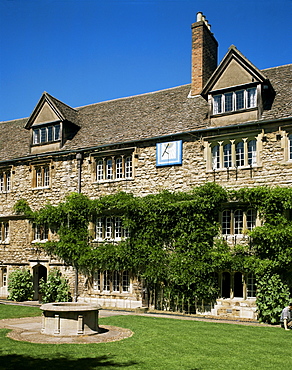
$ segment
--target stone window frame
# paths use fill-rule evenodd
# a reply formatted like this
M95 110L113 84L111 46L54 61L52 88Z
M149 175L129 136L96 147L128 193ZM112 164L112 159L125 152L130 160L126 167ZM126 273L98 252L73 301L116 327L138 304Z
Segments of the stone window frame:
M96 218L91 227L92 231L91 233L93 237L92 242L118 242L126 239L130 237L128 228L123 227L122 220L121 216L100 216Z
M37 125L32 126L32 146L35 146L44 145L61 141L61 133L62 129L61 122L59 121L54 123ZM50 138L51 135L51 140Z
M212 103L211 112L211 116L216 116L226 114L230 114L243 111L250 110L258 108L258 90L257 86L243 87L244 86L236 88L220 91L212 92L211 99L211 105ZM251 91L255 92L251 96ZM238 97L243 99L238 100ZM239 105L239 100L241 103Z
M222 171L242 169L248 169L256 167L261 167L262 163L261 161L262 141L263 133L244 133L240 135L231 135L228 137L224 135L210 137L206 137L204 140L206 167L206 172L217 171ZM250 143L255 143L255 148L251 150ZM239 143L241 146L241 152L239 149Z
M7 266L1 266L0 269L0 288L3 288L8 287L8 270Z
M219 220L221 227L221 236L240 235L245 235L246 232L254 229L255 227L260 225L260 222L258 213L254 208L235 207L233 208L227 207L219 214Z
M108 294L113 293L123 294L131 293L132 289L132 285L131 278L129 271L125 270L120 271L116 270L98 270L93 273L92 279L92 287L93 291L98 291L96 292Z
M46 224L42 225L34 224L32 226L32 239L31 243L44 243L50 240L51 238L51 231L48 225Z
M101 151L94 153L92 153L89 160L89 164L91 164L92 182L95 183L102 183L124 181L132 181L135 177L135 167L134 163L135 159L136 148L132 147L130 148L117 149L113 150Z
M13 174L14 172L12 167L13 166L9 167L0 168L0 193L7 193L11 191L12 189L12 184Z
M54 167L51 160L47 160L49 161L35 162L34 162L30 164L30 168L32 184L32 189L37 190L44 189L48 189L51 187L52 177L52 170Z
M9 220L0 220L0 244L9 244L10 242L10 225Z

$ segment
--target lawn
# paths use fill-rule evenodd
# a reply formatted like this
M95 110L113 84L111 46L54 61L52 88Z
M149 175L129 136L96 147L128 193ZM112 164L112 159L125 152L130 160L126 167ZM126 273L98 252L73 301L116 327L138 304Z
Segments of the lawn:
M287 370L292 368L292 358L291 354L292 342L292 331L287 332L279 328L271 327L255 327L240 325L202 322L194 321L136 316L112 316L112 317L100 319L100 325L112 325L131 329L135 334L131 337L118 342L94 344L35 344L24 342L18 342L5 337L7 330L0 330L0 369L39 369L73 370L113 369L121 368L134 370L139 369L203 370L232 369L254 370L259 369ZM18 317L36 314L36 308L9 306L0 305L0 317Z

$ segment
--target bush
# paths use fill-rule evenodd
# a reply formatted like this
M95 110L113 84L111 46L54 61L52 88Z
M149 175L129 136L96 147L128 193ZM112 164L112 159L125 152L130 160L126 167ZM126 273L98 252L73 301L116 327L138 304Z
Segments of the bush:
M66 302L70 300L70 294L69 290L70 288L68 282L65 278L61 276L61 272L55 269L49 272L48 278L46 283L43 278L40 281L40 292L42 295L42 303L57 302Z
M257 300L256 302L258 307L259 321L268 323L275 324L279 322L281 313L283 309L289 301L289 290L287 285L283 283L279 275L276 274L272 275L267 273L260 278L257 285Z
M32 276L29 270L23 269L19 269L14 271L9 275L8 283L9 299L12 300L20 302L23 301L28 300L32 300L34 292L33 287Z

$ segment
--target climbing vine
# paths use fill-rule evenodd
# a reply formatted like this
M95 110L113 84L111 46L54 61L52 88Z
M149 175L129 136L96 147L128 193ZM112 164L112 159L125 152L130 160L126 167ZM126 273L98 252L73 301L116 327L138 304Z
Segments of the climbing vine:
M175 297L188 302L199 300L214 300L218 295L217 273L224 270L254 273L257 279L259 287L270 285L269 297L258 294L257 302L260 318L265 321L273 321L278 313L279 307L287 298L287 288L292 286L291 278L292 246L292 189L259 187L228 191L215 183L207 183L188 192L177 192L163 191L158 194L138 197L122 192L105 196L92 200L81 194L70 194L63 203L53 206L49 204L34 213L24 200L17 201L15 208L16 212L25 214L36 224L47 224L59 236L43 245L46 251L57 256L66 262L89 274L98 269L121 270L130 270L143 281L147 290L163 291L164 299L170 300ZM220 236L219 213L226 202L232 202L256 209L264 223L248 233L249 241L246 245L236 245L231 249ZM102 243L97 247L93 247L91 234L88 227L89 223L102 215L118 216L122 219L123 225L129 229L131 237L123 240L119 243ZM279 282L278 287L272 282L274 278ZM271 284L264 280L270 275ZM279 298L276 303L275 296Z

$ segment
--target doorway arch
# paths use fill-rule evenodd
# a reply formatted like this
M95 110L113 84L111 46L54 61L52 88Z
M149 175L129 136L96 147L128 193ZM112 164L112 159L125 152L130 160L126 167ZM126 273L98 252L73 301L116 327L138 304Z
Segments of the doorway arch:
M46 283L47 279L47 268L44 266L40 264L38 264L33 267L33 280L34 296L33 300L41 300L39 288L39 284L41 279L43 278Z

